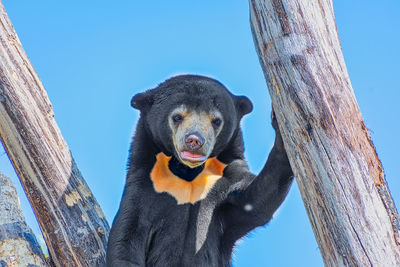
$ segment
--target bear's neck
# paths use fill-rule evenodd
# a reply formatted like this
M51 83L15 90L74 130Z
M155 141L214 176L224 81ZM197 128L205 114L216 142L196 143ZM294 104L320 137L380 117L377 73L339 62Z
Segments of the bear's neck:
M177 159L173 156L172 157L169 161L168 166L171 172L176 176L180 178L189 182L193 181L201 172L204 168L204 164L200 166L193 168L191 168L182 163Z

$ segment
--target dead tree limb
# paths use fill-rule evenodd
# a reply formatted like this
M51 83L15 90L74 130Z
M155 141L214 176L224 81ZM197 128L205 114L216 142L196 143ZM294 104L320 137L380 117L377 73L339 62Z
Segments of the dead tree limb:
M52 107L45 90L35 71L26 55L3 6L0 1L0 138L20 179L26 193L36 215L54 263L58 266L98 266L105 263L105 250L109 228L108 224L96 200L79 171L63 138L54 118Z
M386 183L382 166L362 117L352 88L343 57L336 27L332 1L328 0L250 0L251 25L256 48L264 73L287 151L320 249L326 266L400 266L400 250L399 241L400 223L398 214Z
M32 231L26 223L21 209L20 208L19 199L15 187L9 178L0 173L0 266L50 266L47 263L35 236Z

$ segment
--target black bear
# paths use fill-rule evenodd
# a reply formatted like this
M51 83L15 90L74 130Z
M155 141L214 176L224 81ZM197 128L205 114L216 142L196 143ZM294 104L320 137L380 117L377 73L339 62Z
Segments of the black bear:
M272 123L276 133L274 146L262 171L256 176L250 173L244 158L244 147L240 124L241 118L252 110L252 104L247 97L232 95L220 82L207 77L192 75L181 75L169 79L154 89L135 95L130 104L141 112L130 150L126 182L121 203L110 233L107 254L107 266L159 266L166 267L191 266L230 266L232 250L236 241L253 229L267 223L286 196L292 181L292 172L275 118Z

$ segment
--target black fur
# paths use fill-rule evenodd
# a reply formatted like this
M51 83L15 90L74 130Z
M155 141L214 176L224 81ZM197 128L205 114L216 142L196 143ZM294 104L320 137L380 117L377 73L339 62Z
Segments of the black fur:
M161 84L156 88L137 95L132 100L132 106L140 110L141 114L130 150L126 183L121 203L110 233L107 254L107 266L160 266L164 267L191 266L230 266L232 250L236 241L253 229L267 223L286 196L292 181L292 173L276 120L272 120L276 134L275 144L262 171L256 176L250 173L243 155L244 148L240 126L240 119L252 110L252 103L244 96L234 96L219 82L206 77L190 75L184 75L172 78ZM176 156L168 123L168 114L181 103L195 110L206 111L217 108L223 116L224 122L223 128L219 134L211 156L216 156L221 161L227 164L222 178L218 180L206 198L193 204L189 203L178 205L175 198L166 193L156 193L149 175L156 160L155 156L161 151L170 156Z
M193 168L191 168L187 166L182 163L177 159L173 156L169 162L169 168L173 174L189 182L194 180L200 173L204 168L204 164L200 166Z

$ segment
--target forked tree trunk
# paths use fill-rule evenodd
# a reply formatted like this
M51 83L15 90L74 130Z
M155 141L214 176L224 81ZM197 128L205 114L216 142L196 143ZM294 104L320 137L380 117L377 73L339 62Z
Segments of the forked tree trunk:
M326 266L400 266L400 251L399 240L400 223L398 214L386 183L383 169L359 110L345 65L336 28L332 0L250 0L251 24L256 47L266 79L287 152L297 180L307 212Z
M97 266L105 264L105 250L109 228L108 224L96 200L79 171L76 165L55 121L52 107L45 90L23 49L3 6L0 1L0 138L20 179L26 193L36 215L54 263L58 266Z

